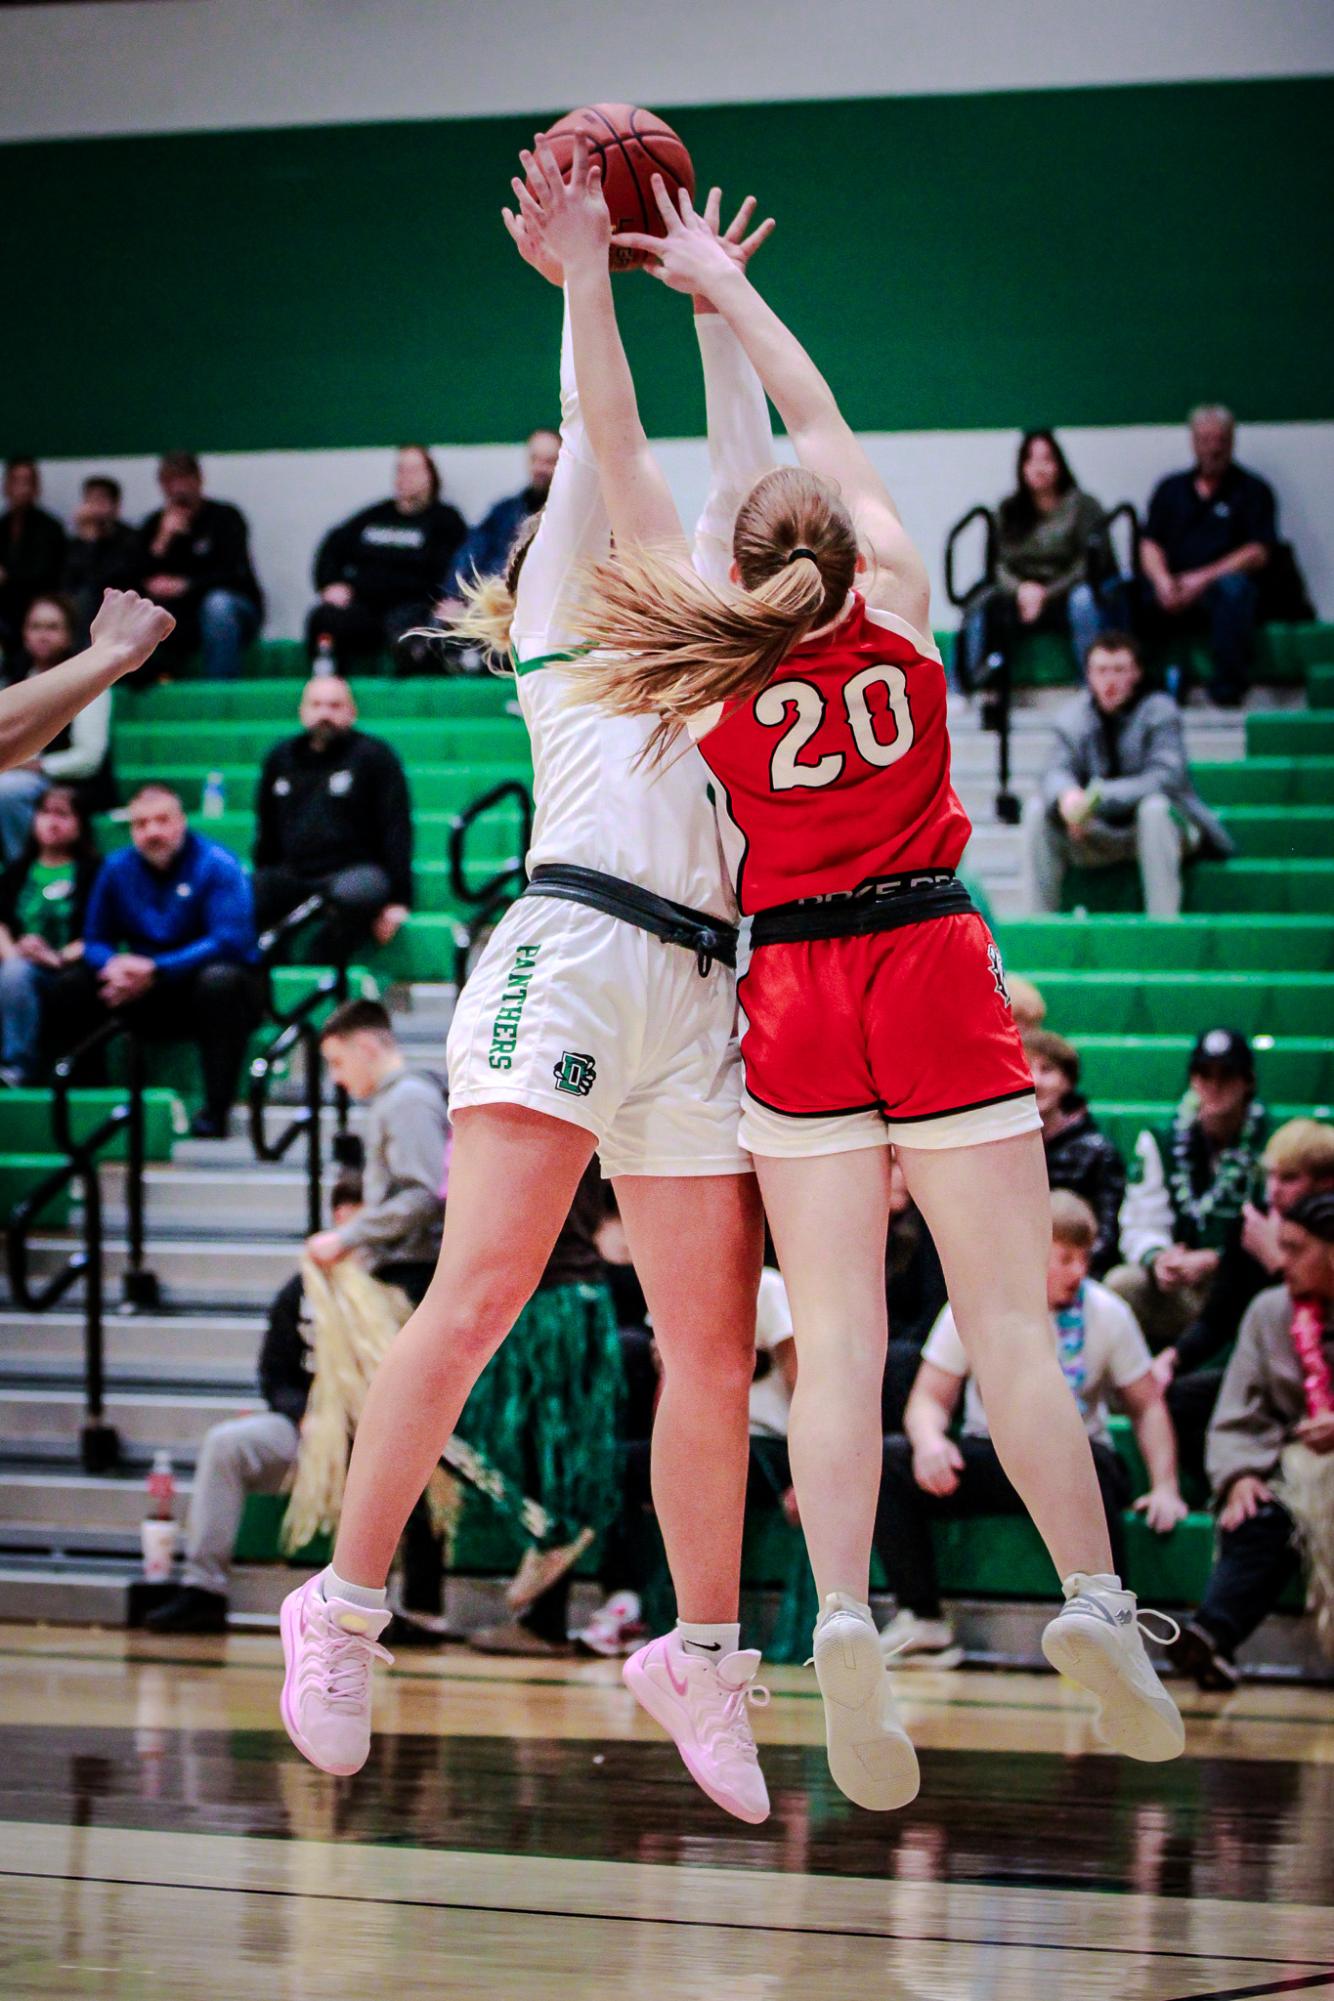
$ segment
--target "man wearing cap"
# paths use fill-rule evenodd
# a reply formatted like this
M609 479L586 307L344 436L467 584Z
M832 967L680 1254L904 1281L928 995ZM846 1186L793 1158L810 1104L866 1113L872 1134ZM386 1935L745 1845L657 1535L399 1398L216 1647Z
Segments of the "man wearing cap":
M1188 1072L1189 1094L1170 1127L1160 1130L1144 1129L1138 1138L1120 1218L1121 1264L1108 1275L1107 1284L1130 1303L1154 1351L1176 1340L1202 1312L1222 1258L1239 1241L1246 1206L1258 1182L1269 1119L1256 1097L1255 1062L1246 1036L1232 1029L1214 1028L1201 1035L1192 1052Z
M1334 1441L1334 1193L1310 1194L1292 1207L1279 1226L1278 1240L1284 1283L1258 1294L1246 1313L1208 1434L1208 1468L1218 1515L1219 1553L1198 1613L1184 1625L1171 1651L1179 1668L1206 1689L1231 1689L1238 1680L1233 1654L1276 1606L1300 1566L1294 1515L1312 1552L1317 1579L1329 1576Z

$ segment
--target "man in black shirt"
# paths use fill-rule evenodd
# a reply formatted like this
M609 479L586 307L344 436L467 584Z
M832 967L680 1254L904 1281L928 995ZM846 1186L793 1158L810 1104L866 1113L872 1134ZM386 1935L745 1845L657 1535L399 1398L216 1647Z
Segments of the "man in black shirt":
M108 475L92 475L83 481L81 502L71 521L71 536L66 549L61 588L78 606L84 638L108 588L122 589L135 574L138 544L134 529L120 517L122 491L118 481Z
M1219 406L1204 406L1191 415L1191 436L1195 462L1190 470L1164 478L1153 492L1141 552L1142 569L1153 594L1155 616L1170 628L1208 629L1215 662L1209 694L1221 706L1238 706L1249 684L1259 600L1257 578L1268 562L1277 537L1275 494L1265 481L1236 464L1234 457L1235 425L1231 413Z
M331 530L319 547L313 577L320 596L307 621L307 646L312 659L320 654L344 674L355 659L375 656L385 647L393 648L405 632L428 621L441 579L467 534L466 522L456 509L441 500L439 472L426 448L414 445L399 449L393 498L372 506Z
M36 597L56 591L60 585L66 545L65 531L58 520L39 506L41 487L37 462L28 456L8 459L4 475L5 512L0 515L0 656L16 648L28 608Z
M297 1459L312 1379L311 1359L312 1329L300 1271L285 1282L272 1302L258 1360L258 1386L267 1409L213 1426L203 1438L194 1480L185 1532L186 1558L180 1589L146 1617L145 1625L155 1632L220 1633L226 1629L230 1567L247 1494L281 1492ZM362 1206L361 1177L347 1172L336 1181L331 1198L332 1224L340 1228L354 1221Z
M387 743L356 730L357 710L350 686L337 675L315 675L304 686L300 711L302 732L275 745L264 763L256 798L255 892L257 924L262 933L316 892L324 896L331 912L310 944L317 958L345 956L369 935L377 944L388 945L407 918L412 902L413 829L407 780L399 758Z
M201 652L204 678L234 679L240 672L242 654L258 632L263 616L263 599L250 559L247 521L236 506L205 498L200 461L190 452L171 452L161 459L157 476L166 504L141 525L135 557L138 589L171 611L177 623L169 660L158 654L161 666L179 662L197 647Z

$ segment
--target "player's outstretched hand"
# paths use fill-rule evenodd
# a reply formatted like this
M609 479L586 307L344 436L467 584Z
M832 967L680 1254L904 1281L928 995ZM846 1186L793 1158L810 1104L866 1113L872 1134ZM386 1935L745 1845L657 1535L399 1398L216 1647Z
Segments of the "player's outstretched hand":
M651 186L666 228L663 237L634 231L616 234L613 245L642 252L649 258L648 270L672 289L708 299L719 281L743 266L773 228L771 219L747 236L745 230L754 204L744 205L724 238L707 214L712 192L703 215L695 210L685 189L679 191L678 204L673 204L660 175L653 175Z
M539 137L534 151L523 150L519 155L525 178L511 181L519 206L518 218L535 251L561 269L562 278L578 266L607 265L611 241L611 221L602 190L600 165L590 162L585 142L577 137L568 178L564 177L549 145Z
M502 211L502 220L521 257L544 278L557 287L564 286L564 270L560 261L548 246L539 228L531 225L521 208L517 214L505 207Z
M114 659L117 678L144 664L154 651L175 629L176 620L166 609L130 590L108 589L90 629L90 646L109 660Z
M729 227L724 232L720 226L722 197L721 189L715 186L710 189L701 217L706 227L711 230L739 268L744 270L756 250L765 242L776 226L773 218L768 218L751 231L750 226L757 205L755 196L746 197ZM717 310L703 294L695 294L696 313L712 313Z

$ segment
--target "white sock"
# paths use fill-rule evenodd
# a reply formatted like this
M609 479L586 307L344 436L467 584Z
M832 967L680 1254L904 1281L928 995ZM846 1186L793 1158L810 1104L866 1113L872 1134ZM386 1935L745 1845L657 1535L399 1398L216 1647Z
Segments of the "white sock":
M330 1564L318 1579L322 1595L327 1599L333 1598L374 1610L384 1609L387 1602L387 1587L373 1588L356 1585L341 1579Z
M719 1661L739 1649L740 1623L705 1624L688 1622L678 1619L676 1626L676 1633L685 1650L698 1656Z
M1076 1577L1080 1577L1087 1584L1103 1591L1118 1593L1124 1593L1125 1589L1118 1575L1111 1573L1072 1573L1071 1577L1064 1580L1063 1589L1069 1591Z

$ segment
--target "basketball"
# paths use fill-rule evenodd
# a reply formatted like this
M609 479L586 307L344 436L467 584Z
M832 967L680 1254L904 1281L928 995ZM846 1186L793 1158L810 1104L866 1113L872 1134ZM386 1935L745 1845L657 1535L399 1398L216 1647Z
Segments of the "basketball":
M673 200L681 186L694 198L695 176L689 153L679 135L655 113L631 105L610 103L581 107L564 116L542 136L550 146L563 172L569 172L576 137L582 136L601 169L603 189L615 231L663 233L662 220L651 187L651 175L659 172ZM645 261L638 252L613 247L611 257L612 269L627 269Z

